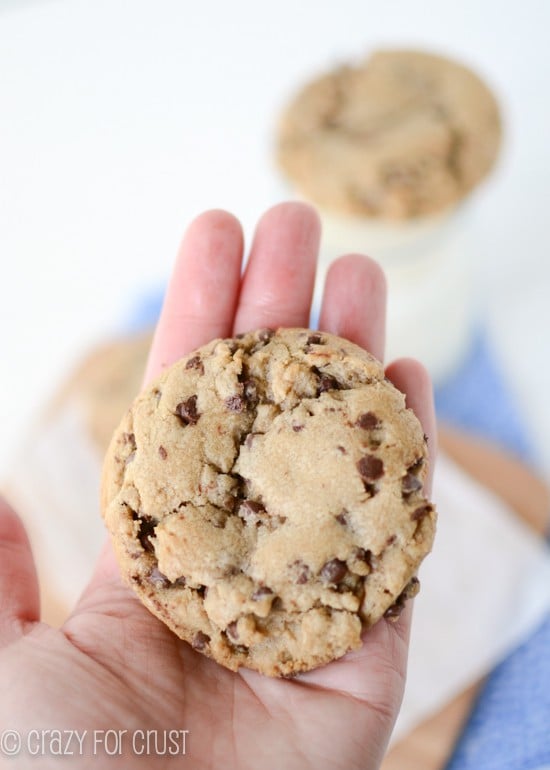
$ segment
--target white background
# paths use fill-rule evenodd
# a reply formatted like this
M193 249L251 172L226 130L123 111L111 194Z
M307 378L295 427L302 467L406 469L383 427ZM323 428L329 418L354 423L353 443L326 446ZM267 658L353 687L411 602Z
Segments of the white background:
M35 0L0 0L0 324L1 378L0 477L32 417L86 347L121 328L140 294L165 282L184 226L204 208L226 207L242 218L248 235L260 211L286 195L272 162L273 132L279 110L299 84L325 67L362 56L377 46L420 46L457 57L481 72L500 98L506 121L505 147L498 171L476 196L476 257L490 338L520 403L541 456L543 471L550 476L550 350L549 155L550 125L550 2L538 1L364 0L280 0L271 4L250 0Z

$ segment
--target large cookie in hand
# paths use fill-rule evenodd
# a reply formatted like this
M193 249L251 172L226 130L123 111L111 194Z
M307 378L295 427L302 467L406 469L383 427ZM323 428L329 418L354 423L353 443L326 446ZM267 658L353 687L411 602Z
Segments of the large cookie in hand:
M289 675L322 665L361 645L361 632L385 615L392 616L417 585L416 572L433 541L436 513L422 491L427 471L427 450L422 428L400 392L385 378L382 365L363 349L333 335L301 329L260 330L227 340L215 340L176 363L137 398L113 437L104 466L103 511L123 575L149 610L192 646L232 670L244 665L269 675Z

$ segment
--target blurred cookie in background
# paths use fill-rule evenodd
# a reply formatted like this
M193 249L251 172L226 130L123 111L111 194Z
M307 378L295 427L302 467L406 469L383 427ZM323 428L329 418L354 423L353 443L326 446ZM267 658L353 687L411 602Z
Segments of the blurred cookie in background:
M470 68L448 58L421 51L385 50L374 53L360 63L340 66L310 81L293 97L281 115L276 142L276 161L295 193L319 207L323 225L319 285L331 261L341 253L364 252L378 260L386 271L389 287L388 341L390 358L409 354L424 361L437 385L450 379L468 351L474 322L473 261L480 258L467 236L471 213L471 194L496 164L501 144L502 124L498 103L490 89Z

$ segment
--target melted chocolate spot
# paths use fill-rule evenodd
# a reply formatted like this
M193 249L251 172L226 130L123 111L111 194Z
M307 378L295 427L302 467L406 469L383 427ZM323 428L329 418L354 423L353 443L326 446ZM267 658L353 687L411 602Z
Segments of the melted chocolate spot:
M346 575L348 571L347 566L345 562L335 558L325 563L320 572L321 578L327 582L334 584L338 584Z
M151 536L154 536L154 530L157 522L148 516L140 517L136 515L134 519L139 521L139 528L138 539L144 550L147 552L154 553L154 547L150 539Z
M384 468L383 461L379 458L373 455L366 455L357 462L357 467L361 477L364 482L372 482L380 478L384 475Z
M205 649L206 645L210 642L210 637L199 630L195 635L192 642L192 647L195 649L200 651Z
M308 336L306 344L309 345L321 345L325 344L325 340L322 336L321 334L315 333Z
M183 425L195 425L198 421L200 415L197 410L197 396L193 395L185 401L178 404L176 408L176 414L180 419Z
M414 510L411 514L411 519L414 521L420 521L426 516L430 514L432 510L432 507L429 503L424 505L420 506Z
M358 547L355 551L355 556L358 560L362 561L368 565L371 570L374 568L375 558L371 550Z
M201 359L199 355L195 355L187 361L185 368L188 369L195 369L199 371L202 376L204 373L204 366Z
M355 424L358 427L365 430L373 430L381 427L381 422L375 413L369 411L359 416Z

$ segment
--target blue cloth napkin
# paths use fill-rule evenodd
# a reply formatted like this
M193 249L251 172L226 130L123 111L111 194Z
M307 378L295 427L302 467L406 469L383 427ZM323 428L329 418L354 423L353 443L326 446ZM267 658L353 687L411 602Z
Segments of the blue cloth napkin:
M550 770L550 615L533 635L493 671L476 703L446 770Z

